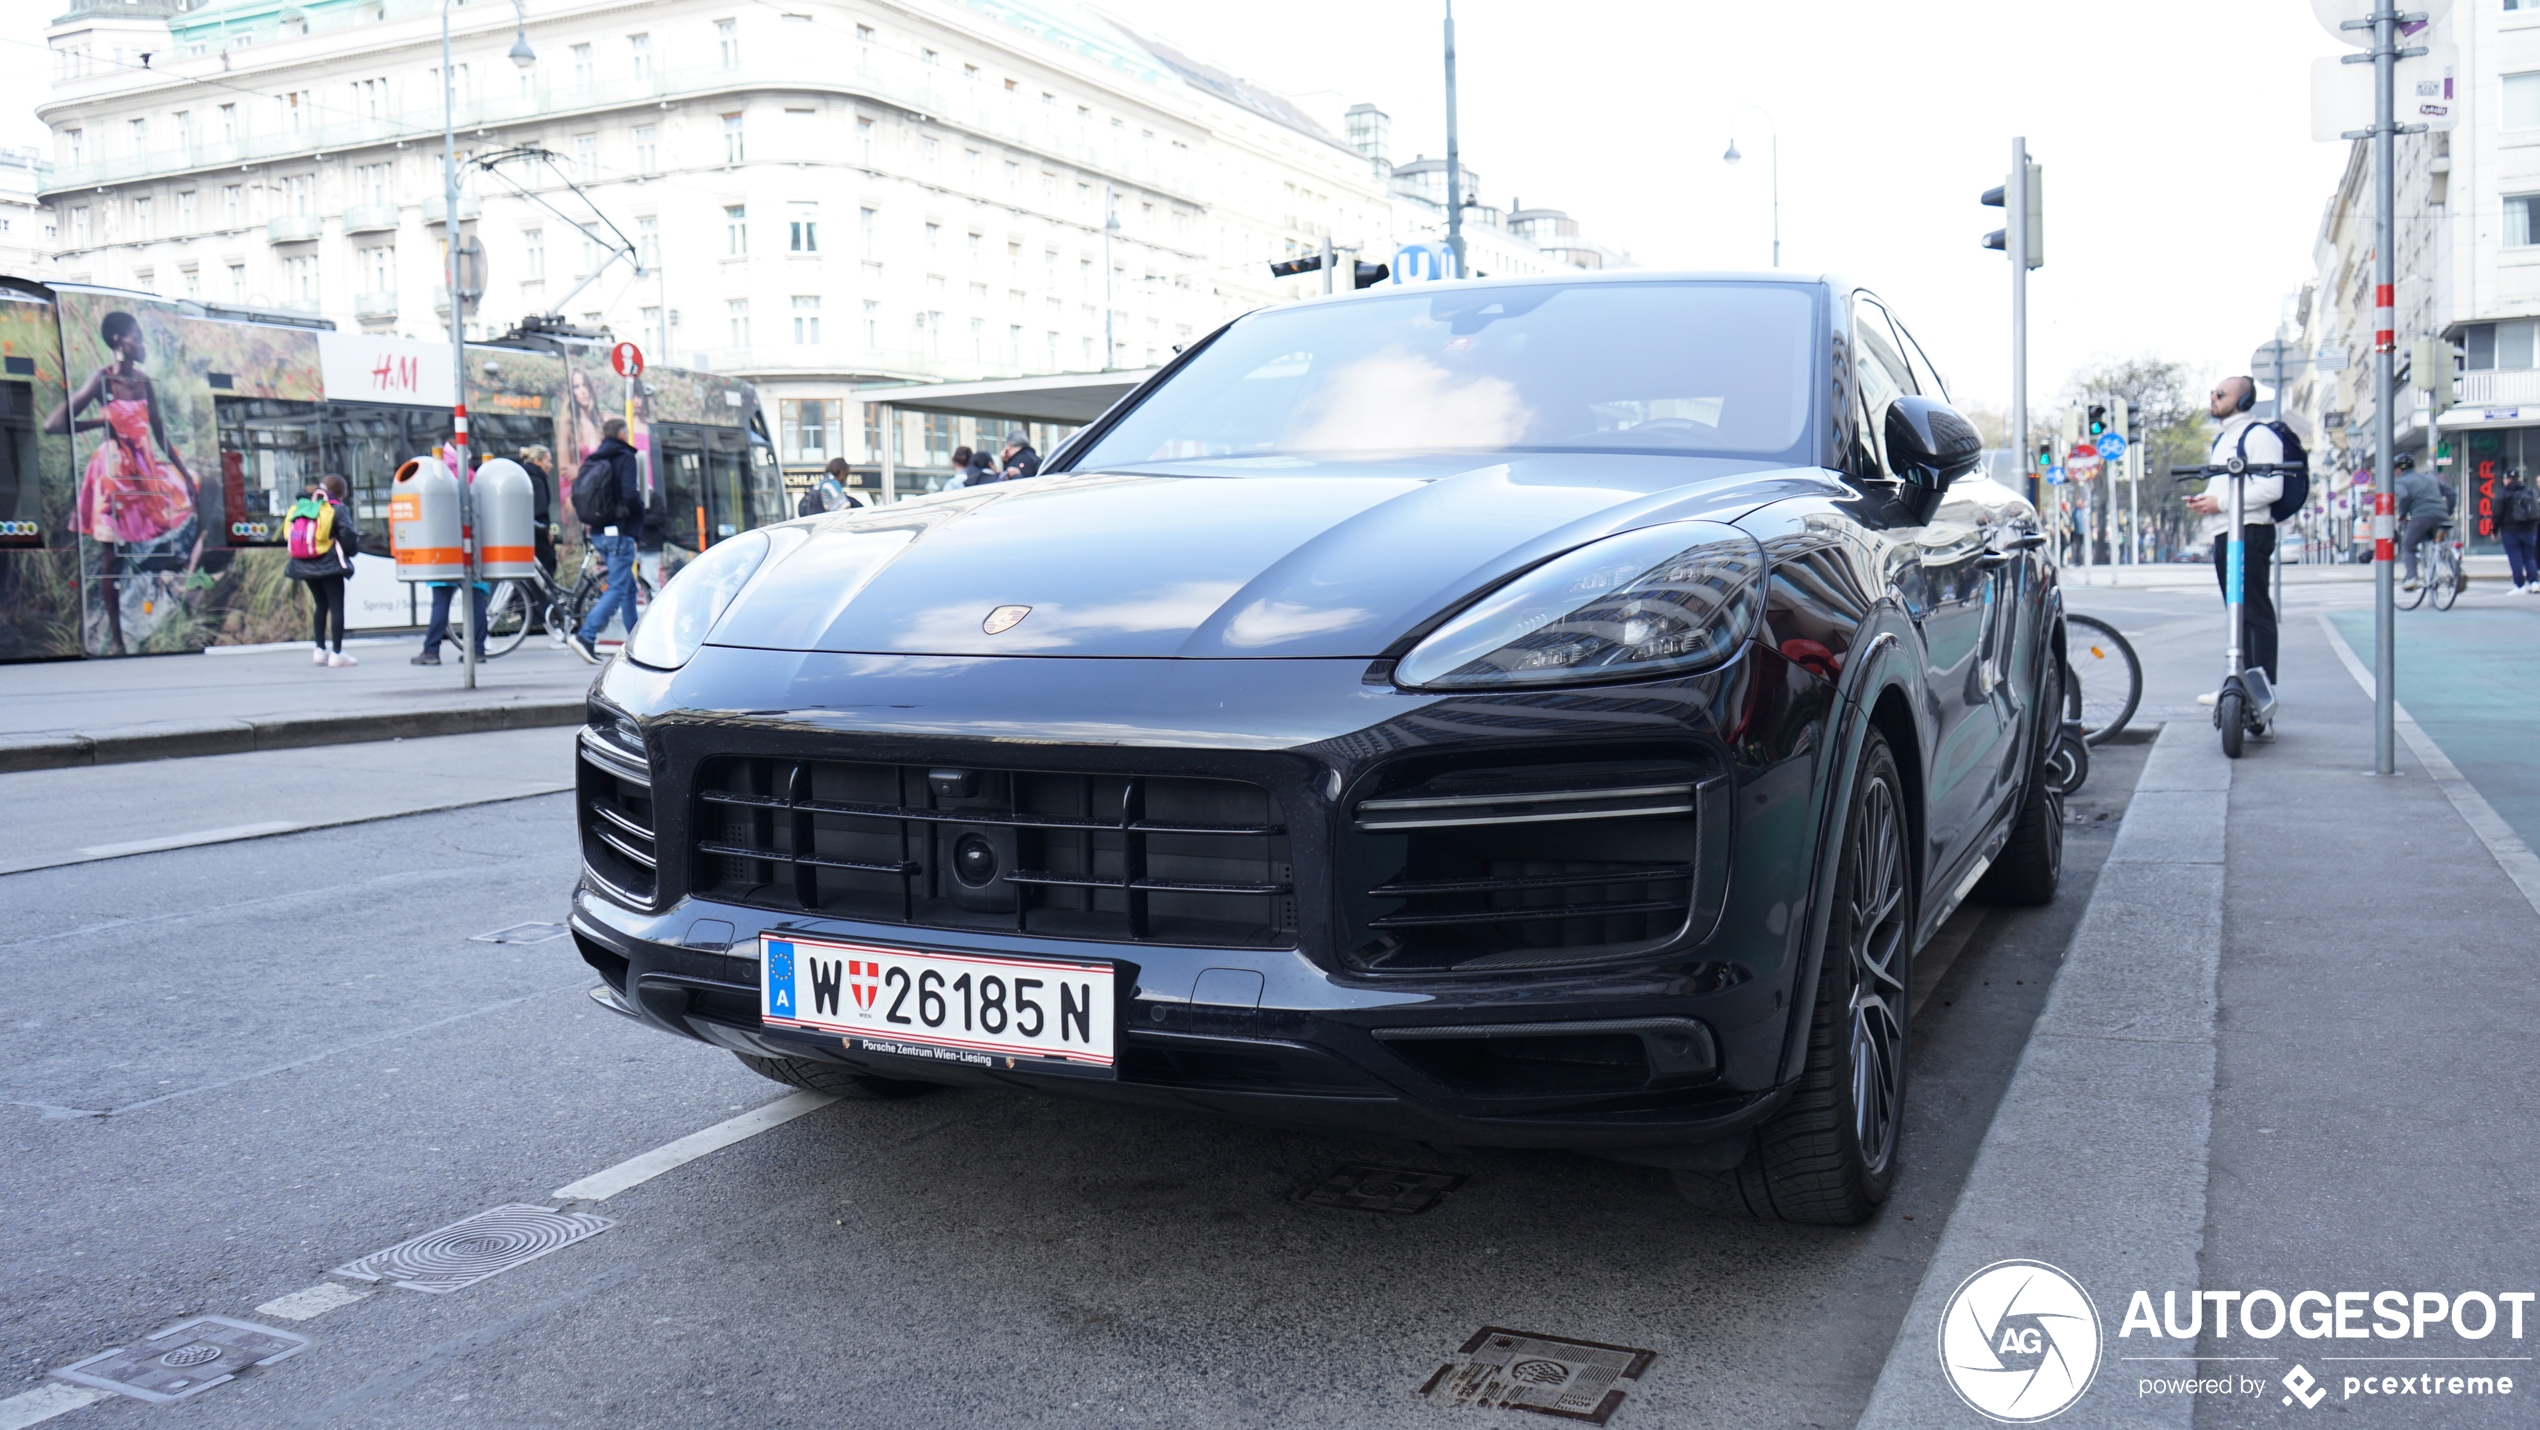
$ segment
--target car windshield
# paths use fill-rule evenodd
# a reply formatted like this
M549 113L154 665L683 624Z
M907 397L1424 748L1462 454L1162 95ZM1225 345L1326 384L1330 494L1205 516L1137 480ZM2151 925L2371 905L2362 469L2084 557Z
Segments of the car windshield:
M1260 312L1232 325L1073 464L1079 470L1194 458L1475 451L1607 451L1781 458L1800 445L1810 413L1813 320L1811 291L1788 284L1700 282L1596 283L1482 287L1452 285L1334 304L1312 304Z

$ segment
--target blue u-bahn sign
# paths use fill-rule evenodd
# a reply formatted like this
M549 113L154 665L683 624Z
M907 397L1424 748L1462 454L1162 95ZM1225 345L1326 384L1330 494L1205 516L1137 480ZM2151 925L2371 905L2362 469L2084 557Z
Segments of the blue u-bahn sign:
M1398 284L1414 281L1436 281L1457 275L1452 250L1441 244L1405 244L1397 250L1392 267L1392 282Z

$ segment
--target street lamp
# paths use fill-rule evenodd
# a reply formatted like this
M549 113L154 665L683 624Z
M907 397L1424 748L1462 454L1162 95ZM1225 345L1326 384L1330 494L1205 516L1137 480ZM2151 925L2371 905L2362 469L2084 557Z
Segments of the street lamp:
M1778 217L1778 143L1777 126L1770 112L1757 105L1745 105L1738 113L1751 108L1766 118L1768 124L1771 177L1772 210L1772 266L1778 270L1780 253ZM1743 158L1735 142L1733 127L1729 146L1723 156L1723 161L1733 167Z
M472 484L467 460L466 367L464 347L464 308L461 296L459 182L455 153L455 79L451 55L450 8L454 0L444 0L441 16L442 79L444 90L444 231L446 296L448 301L454 378L453 440L454 472L459 484L463 539L463 591L457 594L468 627L462 651L465 688L476 688L477 649L484 637L483 618L474 598L478 563L473 531ZM525 38L525 0L515 0L516 37L508 58L524 70L535 63L536 54Z
M1102 370L1110 371L1116 368L1116 348L1114 334L1114 308L1112 238L1122 227L1117 211L1115 191L1107 185L1103 251L1105 308L1104 319L1105 347Z

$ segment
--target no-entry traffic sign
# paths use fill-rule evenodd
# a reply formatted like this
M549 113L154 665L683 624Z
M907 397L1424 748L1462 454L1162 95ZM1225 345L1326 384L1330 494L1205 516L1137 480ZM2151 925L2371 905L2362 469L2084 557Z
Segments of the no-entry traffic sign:
M630 378L640 375L644 365L643 355L634 342L621 342L613 347L611 354L612 369L619 375Z

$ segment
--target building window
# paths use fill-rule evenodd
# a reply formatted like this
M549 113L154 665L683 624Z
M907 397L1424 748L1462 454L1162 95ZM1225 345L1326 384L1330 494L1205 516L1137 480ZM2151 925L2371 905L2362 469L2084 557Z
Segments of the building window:
M223 220L224 227L234 229L243 225L243 185L225 185L222 190Z
M544 277L545 255L542 229L529 229L523 231L524 252L523 281L533 283L542 281Z
M1024 328L1018 325L1009 327L1007 344L1006 361L1009 368L1019 369L1022 363L1022 355Z
M744 161L743 113L729 113L722 116L722 126L726 164L737 165Z
M2540 71L2503 75L2503 93L2502 127L2508 130L2540 129Z
M646 175L658 173L657 160L656 129L650 124L634 127L633 140L637 172Z
M628 37L632 76L639 85L648 83L651 76L651 55L649 34L637 34Z
M721 67L727 70L736 69L741 65L736 20L724 19L715 22Z
M869 76L872 72L872 57L875 34L873 27L859 24L854 28L857 47L858 74Z
M783 461L820 465L833 457L843 456L842 431L844 403L834 399L786 399L779 402Z
M870 350L879 351L880 347L879 339L880 331L879 319L880 303L876 300L864 300L862 304L865 346Z
M594 134L581 134L574 138L577 163L584 183L596 182L598 176L598 136Z
M660 333L662 309L656 306L649 306L639 309L640 322L644 332L649 336Z
M132 275L133 285L136 289L148 293L155 293L155 271L149 267L134 268Z
M727 256L739 257L746 256L747 248L746 206L727 206L724 210L727 239Z
M198 219L197 196L196 191L186 190L177 194L178 208L178 219L180 230L187 233L195 231Z
M132 205L135 239L145 241L153 238L153 200L149 197L138 197L133 200Z
M2504 227L2503 245L2509 247L2540 245L2540 194L2508 195L2503 199Z
M146 118L135 118L128 121L129 151L132 157L138 158L148 153L148 122Z
M749 346L749 307L747 299L733 299L726 302L731 347L740 348Z
M855 126L859 147L860 163L869 170L874 163L875 122L868 118L858 118Z
M2462 364L2464 370L2528 369L2534 366L2534 325L2531 321L2467 325L2462 331L2465 354Z
M227 265L230 300L243 303L247 297L247 279L245 265L240 262Z
M86 248L90 240L90 208L84 204L70 208L70 243L75 248Z
M799 346L817 346L820 342L820 298L815 295L795 295L791 300L793 342Z
M985 358L984 343L985 319L973 318L969 320L971 356L973 361L984 362Z
M188 299L199 299L201 296L199 267L192 265L185 265L180 268L180 288L182 296Z
M877 257L877 210L867 207L859 209L859 228L862 253L865 258L870 259Z
M314 174L297 174L284 177L284 182L288 212L295 215L306 215L310 213L314 195Z
M62 131L63 150L66 163L74 166L84 164L85 160L84 130L75 128ZM233 106L224 106L225 111Z
M796 201L789 204L789 250L798 253L818 253L818 207L816 201Z
M313 255L288 257L284 260L286 305L305 311L316 311L320 305L317 258Z
M931 221L924 224L923 231L926 250L931 257L940 254L940 243L941 225Z
M356 166L354 190L359 201L372 205L385 205L388 201L391 166L387 162Z
M658 220L656 216L647 215L638 217L637 251L639 264L648 272L658 269L660 261Z
M373 294L392 294L395 290L395 250L393 246L382 245L363 250L361 257L366 292Z

